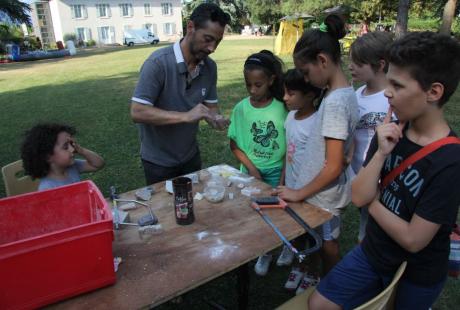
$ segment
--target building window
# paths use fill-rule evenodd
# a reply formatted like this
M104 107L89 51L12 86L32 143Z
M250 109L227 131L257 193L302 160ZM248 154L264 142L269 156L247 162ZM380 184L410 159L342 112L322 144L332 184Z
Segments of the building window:
M105 44L110 44L115 43L115 28L106 26L107 27L99 27L97 28L98 32L98 38L100 43Z
M85 33L85 28L78 28L76 29L77 39L80 41L87 41Z
M144 24L143 27L150 33L156 35L158 35L157 30L157 26L156 24L148 23L146 24Z
M175 23L166 23L164 24L163 25L163 33L167 35L171 35L175 34L176 30L175 27Z
M151 16L151 7L150 3L145 3L144 6L144 10L145 16Z
M71 12L72 18L76 19L80 19L87 18L87 13L85 5L71 5Z
M96 4L97 16L98 17L107 17L105 18L111 17L110 5L108 4Z
M132 17L133 15L133 9L132 4L124 3L122 4L120 4L120 15L124 17Z
M172 15L173 13L172 7L172 3L161 3L162 13L162 15Z

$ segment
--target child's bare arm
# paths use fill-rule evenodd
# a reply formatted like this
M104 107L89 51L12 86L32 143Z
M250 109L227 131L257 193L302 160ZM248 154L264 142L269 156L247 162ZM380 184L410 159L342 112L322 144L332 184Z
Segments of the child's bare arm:
M85 158L86 161L82 168L82 172L93 172L98 170L102 168L105 164L104 160L101 156L94 152L85 148L80 146L79 144L72 140L72 144L75 150L75 152Z
M262 178L258 170L255 166L243 151L237 146L236 142L232 139L230 139L230 148L234 155L248 170L249 174L260 180L262 179Z
M278 187L277 191L280 198L289 201L301 201L315 194L339 177L343 170L344 156L343 152L344 146L344 141L336 139L326 138L326 159L325 164L322 169L312 181L303 187L297 190L295 190L282 186Z
M378 126L376 131L377 137L378 147L372 158L365 167L361 168L358 174L352 184L352 200L355 205L359 207L372 202L376 197L378 193L378 187L380 176L380 172L384 164L386 158L391 152L399 140L402 136L402 131L405 123L401 122L398 124L391 122L392 108L390 107L382 125Z

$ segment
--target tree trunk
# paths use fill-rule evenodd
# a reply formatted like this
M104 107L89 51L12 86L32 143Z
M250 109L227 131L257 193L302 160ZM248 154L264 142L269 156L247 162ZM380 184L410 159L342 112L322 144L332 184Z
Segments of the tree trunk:
M407 32L408 20L408 16L410 4L410 0L399 0L399 1L396 26L395 33L396 38L400 38L402 36Z
M457 1L458 0L447 0L447 1L444 7L442 22L439 32L442 34L450 35L451 31L451 27L455 12Z

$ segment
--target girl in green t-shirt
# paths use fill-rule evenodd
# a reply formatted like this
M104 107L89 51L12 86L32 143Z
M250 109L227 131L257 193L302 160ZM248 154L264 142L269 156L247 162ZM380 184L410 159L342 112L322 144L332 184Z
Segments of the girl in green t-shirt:
M237 104L232 111L231 123L227 133L230 140L230 147L234 155L241 162L241 170L275 187L279 185L286 149L284 122L287 115L287 110L282 100L284 91L282 82L283 72L283 65L280 59L273 55L270 51L264 50L248 57L244 65L244 74L246 86L249 95ZM271 255L260 256L255 268L258 275L266 275L271 259Z

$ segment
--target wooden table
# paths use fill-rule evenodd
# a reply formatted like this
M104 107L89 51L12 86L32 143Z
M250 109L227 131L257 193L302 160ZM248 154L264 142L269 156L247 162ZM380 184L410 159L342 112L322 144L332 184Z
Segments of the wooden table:
M195 222L187 226L178 226L175 221L172 195L166 192L164 181L153 185L155 193L149 203L164 229L161 233L141 239L136 227L125 227L115 232L115 240L113 244L113 254L122 258L117 274L117 281L115 285L104 288L52 305L51 308L80 309L132 309L158 305L201 285L230 271L281 245L281 241L273 231L250 206L250 198L242 195L235 183L226 190L234 193L234 200L229 200L227 196L223 202L214 204L204 200L194 202ZM311 227L317 227L331 218L331 214L319 208L303 203L290 203L290 207L296 211ZM291 239L301 235L304 231L288 214L280 210L266 210L265 212L287 237ZM258 196L268 196L271 190L268 184L255 180L250 184L263 190ZM130 212L131 222L134 222L148 211L144 207ZM203 192L203 181L193 186L194 192ZM123 199L134 199L134 191L119 195Z

